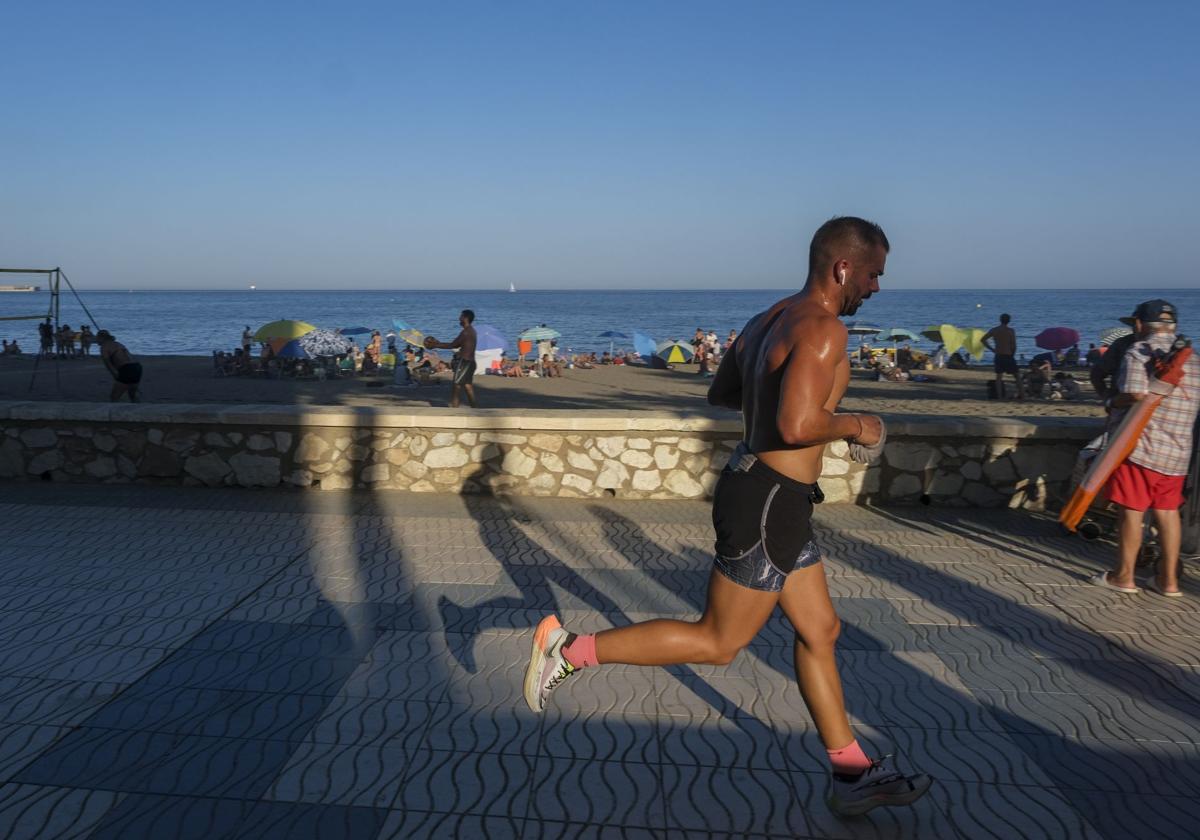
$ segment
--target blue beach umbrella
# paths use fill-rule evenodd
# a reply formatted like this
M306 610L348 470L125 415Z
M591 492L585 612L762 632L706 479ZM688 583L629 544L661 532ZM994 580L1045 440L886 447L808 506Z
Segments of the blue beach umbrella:
M614 348L616 339L628 340L629 336L622 332L614 330L606 330L598 335L602 338L606 337L610 338L610 355L612 355Z
M279 358L308 359L312 357L301 345L299 339L295 339L288 342L279 349L275 355Z
M392 319L393 328L397 333L403 331L413 329L412 325L403 319L397 318Z
M350 336L367 334L371 334L374 330L363 326L356 326L339 329L339 332L343 335Z
M477 342L476 349L480 351L491 350L503 350L507 348L508 343L502 332L494 326L488 325L476 325L476 330Z
M657 346L654 340L650 337L639 332L633 332L633 343L635 351L649 364L651 359L655 356Z

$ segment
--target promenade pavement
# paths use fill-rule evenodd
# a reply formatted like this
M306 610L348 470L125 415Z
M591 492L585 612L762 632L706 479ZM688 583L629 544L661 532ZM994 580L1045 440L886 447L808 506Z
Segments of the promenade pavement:
M1086 584L1086 575L1107 562L1110 547L1062 536L1051 521L1022 512L821 507L818 515L831 589L845 624L840 648L850 709L860 738L874 751L896 751L937 778L931 793L911 809L878 810L865 818L838 820L824 806L826 758L793 682L789 630L778 616L729 667L598 668L568 679L542 717L529 713L520 696L531 628L543 614L556 610L573 630L592 631L653 616L695 616L702 604L711 540L707 504L465 498L394 493L337 494L9 484L0 495L0 837L192 838L651 837L797 836L845 838L1194 837L1200 808L1200 589L1189 581L1187 599L1118 595Z

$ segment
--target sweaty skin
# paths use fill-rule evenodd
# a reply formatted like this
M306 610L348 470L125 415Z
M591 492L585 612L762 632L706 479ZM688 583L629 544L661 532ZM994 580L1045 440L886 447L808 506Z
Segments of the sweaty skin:
M880 440L881 422L870 414L835 414L850 379L850 365L846 355L847 331L838 316L853 314L864 300L879 289L878 279L883 273L887 252L880 248L856 266L850 266L845 286L833 289L842 296L814 287L782 300L751 320L723 359L709 391L709 403L742 410L747 446L769 467L801 482L812 483L819 479L825 444L840 439L852 439L869 446Z

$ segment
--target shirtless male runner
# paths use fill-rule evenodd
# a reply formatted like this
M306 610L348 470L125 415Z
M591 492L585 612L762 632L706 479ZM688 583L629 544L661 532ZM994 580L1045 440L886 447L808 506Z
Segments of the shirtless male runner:
M452 388L449 407L458 407L460 403L460 391L465 392L469 405L473 408L477 407L473 385L473 377L476 370L475 354L477 341L477 335L473 323L475 316L471 309L461 311L459 322L462 331L452 342L440 342L431 336L425 338L424 345L426 349L456 349L457 353L452 364Z
M840 624L828 592L820 550L813 538L811 518L825 444L846 439L856 460L871 461L881 453L885 437L883 422L874 415L834 413L848 384L847 331L838 317L853 315L865 299L878 290L890 244L879 226L856 217L837 217L821 226L810 245L809 273L804 289L751 319L723 358L707 395L710 403L743 411L745 434L714 489L715 556L704 613L697 622L659 619L585 636L569 633L553 615L543 619L536 629L524 687L525 698L533 711L542 712L551 691L577 670L603 663L646 665L727 664L758 634L778 604L796 630L795 665L799 688L831 760L830 808L841 814L861 814L877 806L911 804L927 791L932 781L926 774L903 775L888 756L874 761L864 753L850 728L834 652Z

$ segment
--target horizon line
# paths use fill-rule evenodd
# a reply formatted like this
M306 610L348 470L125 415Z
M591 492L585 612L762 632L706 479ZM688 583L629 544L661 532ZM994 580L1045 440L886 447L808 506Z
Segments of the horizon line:
M747 292L800 290L804 287L760 287L756 288L718 287L699 289L692 287L630 288L585 287L581 288L536 288L518 289L515 293L505 289L485 288L408 288L352 288L302 287L255 289L244 287L194 288L188 287L180 288L134 287L91 288L86 291L99 292L129 292L140 291L163 292L314 292L343 294L349 292L411 292L513 294L537 292L569 293L580 292L629 293L665 292ZM1131 287L1061 287L1027 286L998 288L992 287L972 289L940 286L891 288L885 292L975 292L1036 291L1046 292L1159 290L1180 291L1194 290L1192 286L1156 286Z

